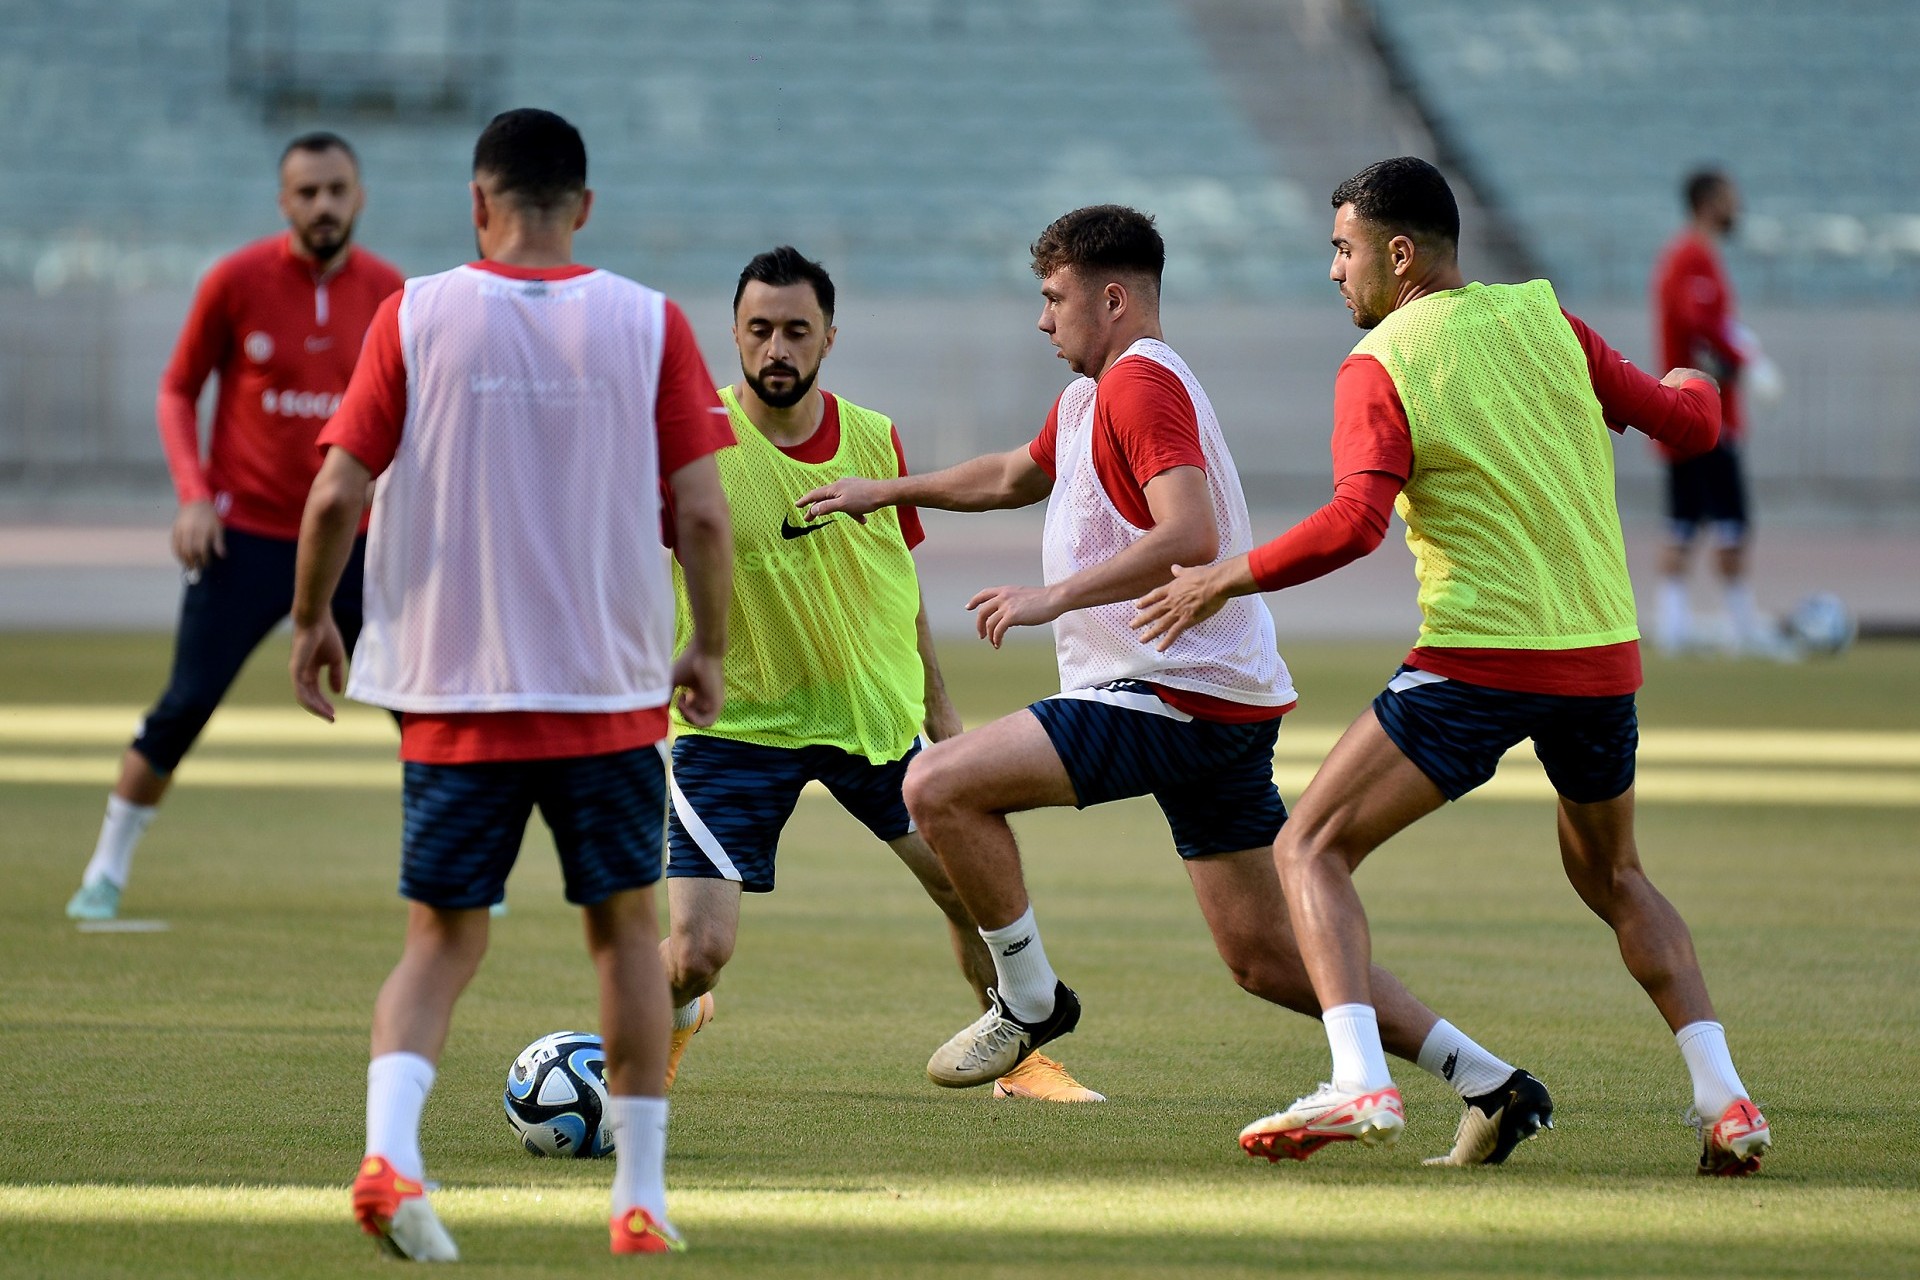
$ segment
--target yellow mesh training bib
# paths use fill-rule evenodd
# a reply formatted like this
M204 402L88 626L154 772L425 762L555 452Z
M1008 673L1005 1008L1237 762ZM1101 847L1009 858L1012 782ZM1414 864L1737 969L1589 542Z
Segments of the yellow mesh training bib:
M1413 473L1396 503L1416 559L1422 622L1419 646L1565 650L1637 639L1635 610L1615 501L1613 447L1579 342L1562 314L1550 283L1541 280L1519 285L1471 285L1426 297L1390 313L1353 351L1378 359L1393 380L1412 427Z
M807 491L850 474L883 480L900 474L889 419L837 398L841 440L834 458L816 465L795 461L769 442L744 414L730 387L720 389L739 443L715 456L731 511L735 558L728 650L723 661L725 700L720 719L709 728L696 728L674 713L677 730L781 747L831 745L878 763L899 759L910 748L924 717L924 674L915 636L920 593L915 569L893 506L870 513L863 524L842 513L809 523L793 502ZM677 651L691 632L684 576L676 560Z

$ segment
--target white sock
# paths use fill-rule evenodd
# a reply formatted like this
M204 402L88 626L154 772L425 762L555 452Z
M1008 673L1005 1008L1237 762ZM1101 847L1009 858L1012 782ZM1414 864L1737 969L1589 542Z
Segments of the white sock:
M612 1192L612 1216L618 1218L636 1206L647 1210L657 1222L666 1223L666 1196L664 1170L669 1103L665 1097L613 1096L609 1099L615 1143L616 1164Z
M1438 1021L1422 1045L1416 1061L1420 1068L1445 1081L1464 1099L1482 1096L1500 1088L1514 1073L1514 1068L1487 1051L1443 1018Z
M1723 606L1731 624L1733 640L1737 643L1744 643L1761 637L1763 633L1755 597L1751 588L1745 581L1728 581L1723 586Z
M1333 1058L1332 1082L1337 1088L1351 1092L1373 1091L1391 1086L1392 1082L1379 1034L1376 1012L1370 1005L1351 1003L1324 1010L1322 1020L1328 1036Z
M1674 1036L1691 1075L1696 1110L1707 1123L1712 1124L1732 1102L1749 1096L1732 1063L1723 1025L1713 1021L1700 1021L1685 1025Z
M1001 928L978 930L991 951L996 971L996 989L1007 1011L1022 1022L1033 1023L1043 1020L1053 1011L1058 978L1048 960L1035 922L1033 910L1030 906L1016 921Z
M699 1024L702 1001L702 997L697 997L684 1005L674 1007L672 1024L673 1030L687 1030Z
M104 879L122 888L127 884L134 851L158 810L156 806L136 805L116 795L109 794L106 814L94 852L83 874L83 885Z
M383 1156L401 1176L418 1181L425 1176L419 1140L421 1114L436 1077L436 1066L420 1055L406 1052L393 1052L374 1057L368 1067L367 1126L366 1154Z
M1684 648L1690 642L1692 629L1691 608L1686 580L1680 576L1661 579L1656 617L1656 639L1659 647L1668 651L1677 651Z

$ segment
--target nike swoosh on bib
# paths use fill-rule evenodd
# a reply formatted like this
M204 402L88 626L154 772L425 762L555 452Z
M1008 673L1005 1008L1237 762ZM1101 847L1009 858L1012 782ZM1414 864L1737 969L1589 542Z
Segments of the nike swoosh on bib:
M790 540L802 537L828 527L829 521L823 521L818 523L803 525L794 525L783 517L781 529L781 534L784 539Z

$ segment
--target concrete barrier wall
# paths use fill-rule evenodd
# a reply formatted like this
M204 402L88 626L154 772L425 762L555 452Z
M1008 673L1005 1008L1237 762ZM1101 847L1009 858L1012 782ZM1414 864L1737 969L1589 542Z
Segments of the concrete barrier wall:
M0 294L0 499L41 509L113 496L164 500L167 483L153 424L154 390L189 300L185 291ZM1749 455L1761 507L1773 524L1866 529L1920 527L1920 318L1908 310L1761 310L1746 317L1782 367L1787 392L1780 404L1755 410ZM1034 327L1038 300L843 298L837 343L822 384L898 418L915 469L929 469L1030 439L1069 373ZM1166 333L1210 391L1255 504L1286 509L1318 502L1329 491L1328 444L1334 371L1357 336L1329 286L1325 305L1196 304L1171 297L1165 311ZM728 334L730 280L708 297L683 297L716 379L729 380L737 371ZM1657 471L1649 447L1630 439L1619 450L1622 507L1642 515L1658 505ZM1649 346L1646 315L1637 309L1593 307L1581 313L1624 352L1644 364Z

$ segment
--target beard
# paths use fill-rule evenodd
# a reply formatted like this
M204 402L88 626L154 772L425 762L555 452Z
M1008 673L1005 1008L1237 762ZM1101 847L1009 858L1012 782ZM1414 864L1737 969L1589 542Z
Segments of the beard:
M342 223L329 220L314 223L296 230L296 234L303 248L317 261L324 264L338 258L346 249L351 242L354 225L352 221Z
M818 367L803 376L790 366L775 365L764 368L758 376L742 367L743 378L759 399L771 408L786 409L798 403L811 391L818 376ZM772 391L764 380L769 374L783 373L792 378L794 383L786 390L781 392Z

